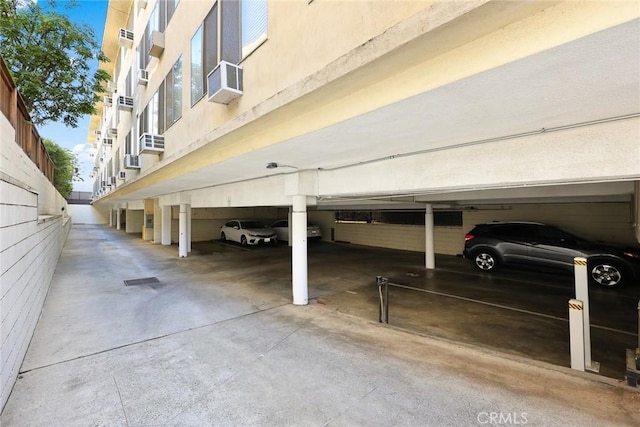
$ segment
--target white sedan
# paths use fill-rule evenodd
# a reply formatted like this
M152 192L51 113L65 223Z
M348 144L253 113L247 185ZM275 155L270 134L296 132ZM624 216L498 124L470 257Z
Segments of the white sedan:
M283 219L275 222L271 225L271 227L277 235L278 240L287 241L289 240L289 228L287 219ZM322 236L321 230L319 226L312 224L307 224L307 240L315 239L320 240Z
M243 245L257 245L263 243L275 244L277 241L277 237L275 231L255 220L229 220L221 228L221 240L226 241L228 240L237 242Z

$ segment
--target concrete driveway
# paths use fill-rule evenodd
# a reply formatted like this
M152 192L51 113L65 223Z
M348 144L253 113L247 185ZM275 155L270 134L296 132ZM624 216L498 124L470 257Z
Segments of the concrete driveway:
M310 306L292 306L287 247L274 248L279 256L265 248L252 251L212 243L179 260L176 248L153 245L106 227L73 226L19 378L0 418L2 426L143 425L490 425L494 421L534 425L639 425L640 394L618 381L484 348L409 332L378 324L372 270L382 275L393 273L394 255L373 256L361 263L362 253L342 254L342 269L310 261ZM157 277L158 282L125 287L124 280Z

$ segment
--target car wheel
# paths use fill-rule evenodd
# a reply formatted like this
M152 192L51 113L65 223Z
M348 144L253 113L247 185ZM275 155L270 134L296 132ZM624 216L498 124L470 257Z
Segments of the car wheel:
M227 241L226 236L224 232L221 232L221 239L222 241L226 241L226 239Z
M499 263L498 256L492 251L486 250L475 251L472 257L473 263L476 268L482 271L492 271L496 269Z
M606 260L597 260L589 264L589 272L590 280L595 284L607 287L615 287L622 283L624 278L624 271L619 264Z
M242 235L241 238L241 242L240 240L241 245L246 246L247 244L247 240L245 235Z

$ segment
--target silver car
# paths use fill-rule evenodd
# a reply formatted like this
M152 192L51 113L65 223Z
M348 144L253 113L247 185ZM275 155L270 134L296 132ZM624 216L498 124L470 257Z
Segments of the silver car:
M222 241L234 241L244 245L273 244L277 243L277 236L274 230L268 227L256 220L228 220L221 228L220 236Z
M277 233L278 240L285 241L289 241L289 225L287 219L283 219L275 222L270 226ZM307 228L307 236L308 240L315 239L320 240L322 237L322 235L320 227L316 225L308 223Z

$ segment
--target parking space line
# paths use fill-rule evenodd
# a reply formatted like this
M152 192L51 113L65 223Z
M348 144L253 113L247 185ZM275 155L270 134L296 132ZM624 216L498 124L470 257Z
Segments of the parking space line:
M441 292L413 287L390 282L388 286L392 286L409 290L417 291L461 300L469 302L477 303L489 306L523 313L546 318L563 321L568 323L568 318L563 318L551 315L531 311L514 307L506 306L505 305L487 302L457 295L448 294ZM625 331L603 326L595 325L592 324L591 327L636 337L636 333Z

